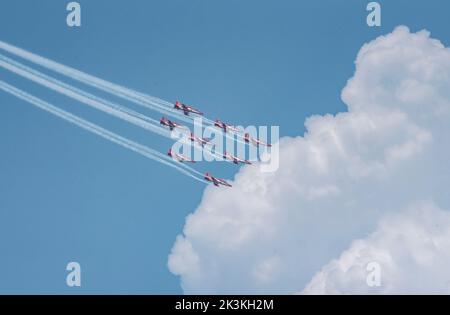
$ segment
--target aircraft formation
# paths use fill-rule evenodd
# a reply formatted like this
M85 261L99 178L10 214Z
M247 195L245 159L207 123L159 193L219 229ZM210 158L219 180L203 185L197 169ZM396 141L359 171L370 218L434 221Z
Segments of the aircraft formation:
M182 111L184 115L189 116L190 114L194 114L203 116L204 113L192 106L176 101L174 105L174 109ZM224 122L218 119L214 120L214 126L220 129L225 133L241 133L241 130L235 126ZM230 161L235 164L245 164L249 165L253 164L249 160L242 159L224 151L222 157L226 160ZM227 187L231 187L233 186L223 179L212 176L207 172L204 176L205 180L212 183L216 186L222 185ZM271 147L271 144L262 141L251 137L249 133L245 133L243 138L246 143L250 143L258 147L261 145ZM180 124L163 117L162 117L160 121L161 125L168 127L171 131L177 128L184 127ZM206 145L211 145L210 140L212 139L196 137L192 132L188 139L192 142L197 143L203 147ZM184 162L195 163L195 161L187 157L177 153L175 153L170 149L167 154L180 162Z
M174 103L163 100L108 81L7 43L0 40L0 68L4 69L33 83L64 96L135 126L142 128L157 135L172 139L172 135L167 129L172 131L178 128L186 130L182 123L192 124L192 116L204 116L203 112L196 108L178 101ZM208 173L199 172L187 164L196 162L189 157L170 149L166 154L128 138L63 109L14 86L0 79L0 90L16 97L36 107L120 146L130 150L154 161L170 167L191 178L204 183L209 182L217 186L223 186L232 187L229 183ZM231 124L226 123L218 119L214 121L204 118L208 125L219 129L228 138L230 134L239 137L238 142L258 147L262 146L271 147L271 144L250 136L250 134ZM82 89L83 84L92 88L114 96L122 102L132 103L148 110L156 111L171 117L176 117L177 121L162 116L159 121L139 111L134 110L116 101L107 100L106 95L100 96ZM190 133L186 139L196 146L210 149L215 146L210 139ZM253 164L226 151L220 153L216 152L212 153L208 150L210 154L235 164ZM60 79L41 71L45 70L59 74ZM63 79L69 79L77 82L78 87L70 84ZM21 58L25 60L30 64L20 63ZM31 64L36 65L42 69L33 68ZM3 51L10 55L3 55Z

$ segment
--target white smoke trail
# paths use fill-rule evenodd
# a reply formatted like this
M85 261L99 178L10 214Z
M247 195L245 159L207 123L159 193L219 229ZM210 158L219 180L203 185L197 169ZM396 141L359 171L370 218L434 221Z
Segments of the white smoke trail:
M0 54L0 65L17 74L25 77L37 83L45 86L65 95L73 98L95 108L125 120L138 126L167 138L174 139L169 131L159 126L159 121L120 105L101 98L70 85L63 82L22 64ZM209 150L205 150L195 142L191 144L196 148L201 150L210 156L221 159L221 155L217 153L213 153ZM86 102L89 98L94 102ZM182 143L186 143L186 139L182 139ZM128 117L122 115L118 112L128 115ZM106 109L110 106L110 110ZM68 93L68 91L72 92L74 93Z
M95 100L100 99L88 93L77 90L73 87L67 87L67 85L55 79L51 78L51 81L47 79L44 75L34 74L38 71L29 72L29 71L10 63L6 61L4 57L0 55L0 66L14 73L24 77L48 88L72 98L85 104L133 124L166 137L170 137L167 131L144 120L139 117L139 114L132 111L106 101L108 104ZM152 118L147 118L148 120Z
M0 48L10 53L20 57L41 66L91 86L122 98L147 108L157 111L161 113L170 115L183 121L191 123L192 121L192 117L187 117L173 108L173 104L158 98L154 97L148 95L99 78L65 65L59 63L7 43L0 41ZM231 139L240 143L245 144L245 142L238 138L235 139L233 135L226 132L222 134L227 138ZM214 125L214 121L206 118L202 118L207 125Z
M201 176L202 174L179 162L177 162L159 152L121 136L72 114L67 112L25 92L5 82L0 80L0 89L28 102L33 105L57 116L82 128L115 143L140 154L148 158L171 167L188 176L198 181L206 183L206 181L194 175L195 174ZM175 163L180 163L180 165L176 165Z
M82 95L100 102L136 117L138 117L146 121L150 122L159 126L159 122L141 113L135 111L128 108L112 102L108 101L90 93L84 91L73 86L56 79L34 69L24 65L12 59L0 54L0 59L6 62L31 73L44 79L51 82Z
M0 48L2 49L34 63L87 84L104 91L110 93L128 100L145 107L165 114L169 114L182 120L188 122L192 121L192 117L186 117L178 111L172 108L173 104L163 100L131 90L127 88L107 81L75 69L56 62L46 58L27 51L4 42L0 40Z

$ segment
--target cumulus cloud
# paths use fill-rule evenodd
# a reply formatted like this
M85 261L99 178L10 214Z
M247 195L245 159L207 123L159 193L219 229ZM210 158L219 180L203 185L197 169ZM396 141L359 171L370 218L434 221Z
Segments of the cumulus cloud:
M450 209L449 188L450 154L450 51L424 31L412 33L405 27L398 27L394 31L363 46L356 59L356 71L343 90L342 97L349 110L335 115L313 116L305 121L306 132L304 136L281 138L280 143L280 167L275 173L261 173L258 167L248 166L242 168L235 177L233 189L225 190L207 186L200 204L193 214L189 215L182 234L178 236L168 260L169 270L181 278L181 285L185 293L292 293L302 291L316 273L347 249L355 239L362 239L375 230L380 219L398 211L415 202L428 200L444 209Z
M404 212L384 217L376 231L365 239L354 241L349 249L342 253L339 259L334 260L324 267L311 281L301 293L308 294L450 294L450 235L450 212L441 210L432 204L421 204L413 207ZM377 283L373 277L379 277Z

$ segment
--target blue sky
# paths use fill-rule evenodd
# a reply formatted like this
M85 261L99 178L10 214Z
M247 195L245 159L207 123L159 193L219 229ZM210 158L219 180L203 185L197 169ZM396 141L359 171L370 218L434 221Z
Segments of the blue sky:
M442 1L413 2L407 1L382 1L382 28L369 28L365 23L367 1L118 1L79 1L82 8L82 28L66 27L65 1L9 1L2 1L0 12L0 39L39 54L106 79L170 101L180 99L200 108L210 116L243 125L279 125L281 136L302 135L304 118L314 114L334 113L345 110L339 94L354 71L353 62L361 45L403 23L415 31L425 28L448 45L450 37L448 22L449 3ZM177 234L181 232L186 216L194 210L201 199L204 186L167 168L88 133L2 92L0 96L0 176L0 293L181 293L179 280L167 270L167 257ZM75 113L165 152L170 142L87 108L83 105L44 89L1 69L0 78ZM82 266L82 288L67 288L65 264L77 260ZM233 164L198 165L199 171L208 170L230 179L236 170ZM156 119L161 115L149 112Z

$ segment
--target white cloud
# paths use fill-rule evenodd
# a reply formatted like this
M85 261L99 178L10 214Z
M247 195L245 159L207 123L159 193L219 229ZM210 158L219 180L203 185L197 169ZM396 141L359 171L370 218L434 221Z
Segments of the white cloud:
M339 259L334 260L327 265L318 273L301 293L306 294L444 294L450 294L450 233L450 212L439 209L432 204L421 204L403 213L389 215L382 220L375 232L365 239L354 241L350 248L342 253ZM368 264L376 262L380 269L379 277L380 281L379 286L367 284L366 278L372 275L367 269Z
M414 34L404 27L399 27L392 33L377 39L362 47L356 61L356 72L342 92L342 98L348 106L348 112L331 115L309 117L305 124L307 131L303 137L280 139L280 169L275 173L261 173L258 167L250 166L243 167L236 176L233 189L206 188L202 201L194 213L188 216L183 233L178 237L169 257L168 265L171 272L181 277L181 284L185 293L291 293L301 291L321 268L335 258L356 239L364 237L374 230L380 217L388 213L404 208L415 201L430 200L444 209L450 209L449 179L450 141L450 51L424 31Z

